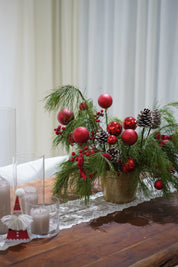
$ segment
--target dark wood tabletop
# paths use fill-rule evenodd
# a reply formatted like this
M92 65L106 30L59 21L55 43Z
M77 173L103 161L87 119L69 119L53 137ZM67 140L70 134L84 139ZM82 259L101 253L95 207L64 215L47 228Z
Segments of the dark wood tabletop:
M39 267L52 266L50 267L58 266L81 267L79 266L114 267L161 267L176 266L178 263L178 201L177 194L172 194L170 199L159 198L133 206L118 212L115 212L106 216L95 219L87 223L82 223L69 229L61 230L58 235L50 239L32 240L31 242L12 247L0 253L0 266L28 266ZM51 187L47 185L48 191Z

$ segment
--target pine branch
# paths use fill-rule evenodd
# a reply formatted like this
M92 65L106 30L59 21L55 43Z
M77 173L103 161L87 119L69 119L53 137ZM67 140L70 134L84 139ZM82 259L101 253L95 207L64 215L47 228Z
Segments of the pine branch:
M167 104L163 107L171 106L172 107L178 108L178 102L171 102Z
M71 85L65 85L67 86L63 86L57 89L53 89L51 93L49 95L44 98L45 105L45 109L49 111L66 108L70 108L73 111L75 111L78 106L81 102L85 102L85 99L83 95L79 89Z

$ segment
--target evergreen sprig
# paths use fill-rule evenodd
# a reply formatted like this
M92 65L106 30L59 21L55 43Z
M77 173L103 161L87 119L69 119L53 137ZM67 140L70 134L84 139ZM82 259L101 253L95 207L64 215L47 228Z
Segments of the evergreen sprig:
M76 107L78 107L79 103L85 101L85 99L83 95L79 89L71 85L64 85L66 86L62 86L56 89L53 89L51 90L52 92L44 98L45 104L45 109L49 111L66 108L70 108L73 112L76 111Z

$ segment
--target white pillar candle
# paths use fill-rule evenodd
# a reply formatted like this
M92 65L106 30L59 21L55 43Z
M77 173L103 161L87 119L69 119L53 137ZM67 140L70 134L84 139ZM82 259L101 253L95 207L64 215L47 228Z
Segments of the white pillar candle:
M36 188L32 186L25 186L24 188L23 186L24 194L22 197L21 201L21 205L23 213L28 214L30 214L30 209L31 204L37 204L38 202L38 192L37 188Z
M33 221L31 227L31 229L32 233L40 235L47 234L49 231L49 211L44 207L42 206L38 208L32 208L31 210L31 214Z
M1 222L1 218L6 215L9 215L11 213L10 206L10 185L8 181L3 178L0 177L0 234L4 234L7 233L8 229L6 225L5 225Z

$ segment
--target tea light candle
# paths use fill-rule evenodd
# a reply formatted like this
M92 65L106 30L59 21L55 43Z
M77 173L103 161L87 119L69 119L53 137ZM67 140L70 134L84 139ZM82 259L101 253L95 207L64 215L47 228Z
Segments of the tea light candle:
M10 209L10 185L8 181L3 178L0 177L0 219L4 216L6 215L10 215L11 210ZM8 229L7 226L2 223L1 220L0 221L0 234L4 234L7 233Z
M36 188L32 186L25 186L24 188L23 186L24 194L21 200L21 206L24 213L29 214L30 214L30 209L31 204L37 204L38 202L38 192L37 188Z
M42 206L38 208L32 208L31 210L31 214L33 221L31 227L31 229L32 233L41 235L46 234L49 232L49 211L44 207Z

